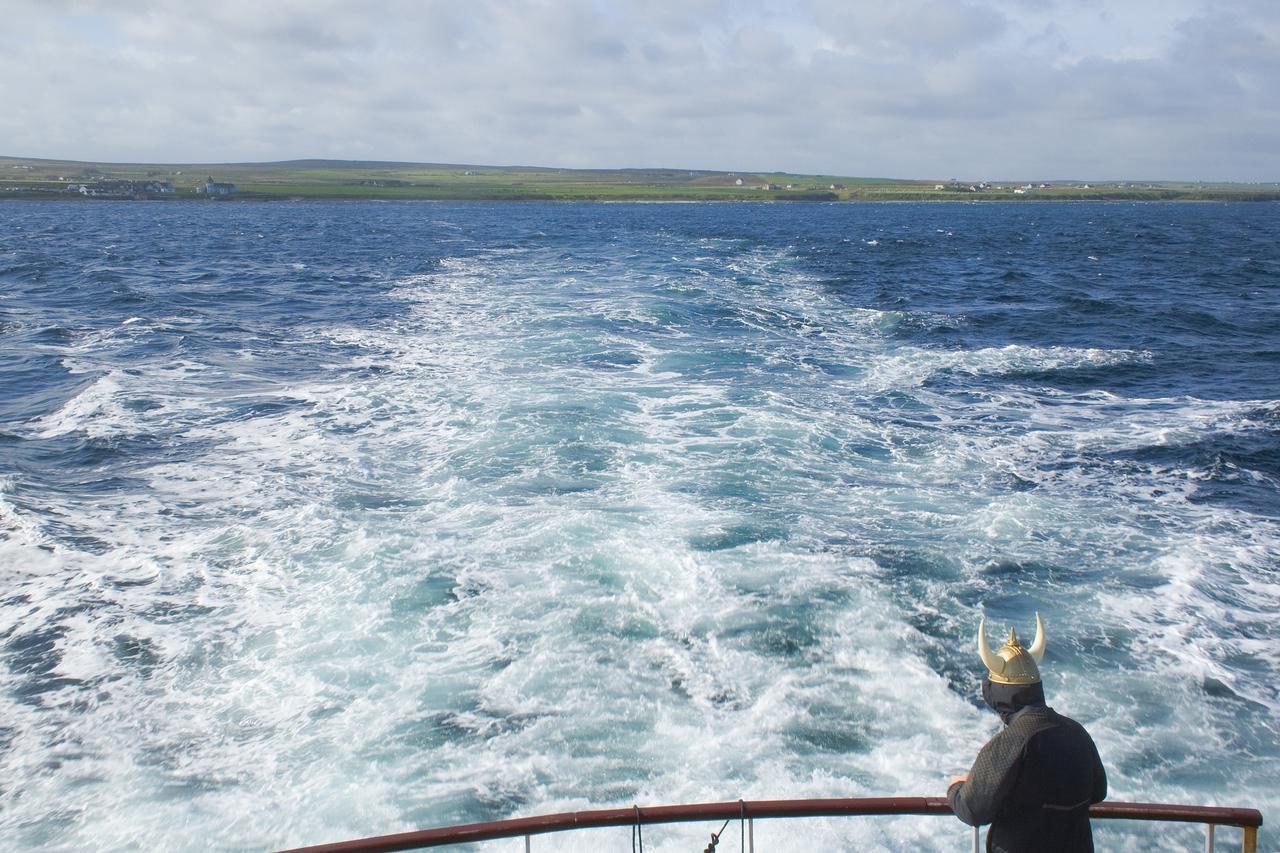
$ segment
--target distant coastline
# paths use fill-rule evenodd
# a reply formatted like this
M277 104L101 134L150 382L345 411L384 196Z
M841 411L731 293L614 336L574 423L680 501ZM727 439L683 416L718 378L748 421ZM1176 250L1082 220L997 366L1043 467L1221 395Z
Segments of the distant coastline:
M571 169L363 161L303 160L269 163L198 164L134 164L0 157L0 199L54 200L219 200L270 201L315 200L600 202L779 202L1174 201L1280 201L1280 183L1219 183L1156 181L898 179L760 172L665 169Z

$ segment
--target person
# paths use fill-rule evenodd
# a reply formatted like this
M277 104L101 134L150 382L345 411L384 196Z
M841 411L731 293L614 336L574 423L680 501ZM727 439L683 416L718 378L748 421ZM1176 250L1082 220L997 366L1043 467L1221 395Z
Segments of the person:
M993 853L1076 853L1094 850L1088 807L1105 799L1107 792L1106 774L1092 738L1078 722L1059 714L1046 704L1038 666L1045 651L1044 624L1037 612L1035 640L1025 649L1011 628L1008 641L994 654L987 643L984 619L979 622L978 652L988 671L981 684L984 701L999 714L1005 726L982 747L968 774L952 778L946 797L956 817L975 827L989 823L986 848Z

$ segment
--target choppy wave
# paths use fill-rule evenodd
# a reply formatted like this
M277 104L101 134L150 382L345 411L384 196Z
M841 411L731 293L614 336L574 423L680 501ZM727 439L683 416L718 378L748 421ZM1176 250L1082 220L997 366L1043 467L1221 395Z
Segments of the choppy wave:
M6 206L3 380L13 389L0 411L0 558L4 565L0 831L26 848L257 849L554 810L690 800L934 793L969 761L996 722L978 706L972 635L978 613L1024 626L1038 608L1049 622L1051 702L1091 728L1111 773L1113 798L1276 806L1278 677L1277 348L1250 325L1280 304L1273 281L1225 282L1214 313L1230 326L1193 339L1167 323L1168 305L1190 310L1206 298L1203 241L1246 241L1251 258L1273 258L1278 220L1225 207L739 208L686 206ZM887 817L756 828L770 848L953 849L968 837L955 821ZM1099 827L1103 844L1147 850L1194 842L1195 830ZM658 850L704 843L699 826L645 832ZM1161 261L1135 236L1153 216L1161 220ZM597 849L605 835L557 838L557 849ZM45 233L49 220L75 220L74 236ZM1144 321L1134 301L1167 306ZM1234 357L1232 377L1205 366Z

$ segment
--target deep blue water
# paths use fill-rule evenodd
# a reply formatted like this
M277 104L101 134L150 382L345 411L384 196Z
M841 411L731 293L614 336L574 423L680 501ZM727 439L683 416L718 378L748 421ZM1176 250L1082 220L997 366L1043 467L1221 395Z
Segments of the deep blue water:
M1280 763L1280 206L1259 204L679 205L0 203L0 835L23 849L258 849L571 808L702 800L939 793L998 725L977 696L976 619L1028 631L1038 609L1049 627L1046 687L1054 707L1083 721L1097 739L1117 799L1250 805L1275 814ZM904 817L756 827L769 848L958 849L968 838L958 822ZM1101 845L1154 850L1199 843L1197 828L1097 827ZM645 833L658 850L702 847L702 826ZM557 849L625 848L627 838L588 834Z

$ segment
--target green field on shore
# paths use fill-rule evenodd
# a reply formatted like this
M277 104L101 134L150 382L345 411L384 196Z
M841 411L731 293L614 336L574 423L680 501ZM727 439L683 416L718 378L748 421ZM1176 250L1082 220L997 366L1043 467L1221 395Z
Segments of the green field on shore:
M125 164L0 157L0 198L205 198L196 191L208 179L237 185L232 200L303 199L625 201L876 201L1079 200L1280 200L1280 183L1251 184L1137 181L944 179L910 180L779 173L662 169L593 170L322 160L227 164ZM162 192L145 186L166 184L173 190Z

